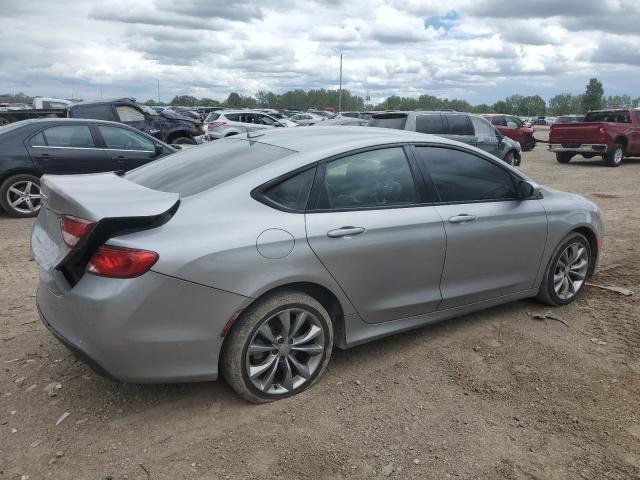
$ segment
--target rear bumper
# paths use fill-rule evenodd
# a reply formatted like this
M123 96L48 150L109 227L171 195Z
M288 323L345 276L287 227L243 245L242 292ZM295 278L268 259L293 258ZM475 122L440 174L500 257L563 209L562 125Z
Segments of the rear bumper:
M608 150L608 146L605 144L582 144L576 145L566 146L562 144L557 144L551 143L547 146L549 151L558 153L562 152L581 153L589 153L600 154L604 153Z
M43 323L61 342L100 374L126 382L149 383L215 380L218 375L218 362L223 340L220 334L228 319L238 310L244 307L250 300L245 297L180 280L150 271L141 277L123 280L85 275L75 287L62 294L41 279L37 296L38 307Z

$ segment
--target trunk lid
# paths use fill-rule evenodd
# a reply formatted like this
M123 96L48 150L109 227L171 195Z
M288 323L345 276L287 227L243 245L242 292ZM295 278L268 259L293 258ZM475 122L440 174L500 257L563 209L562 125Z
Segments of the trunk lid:
M31 249L36 262L49 278L54 278L60 272L72 288L83 274L87 263L97 248L102 245L110 238L119 234L154 228L165 223L173 216L179 205L179 195L150 189L129 181L113 173L86 175L43 176L41 180L41 193L43 197L43 205L33 227L31 239ZM93 223L91 229L72 249L63 240L60 220L62 216L70 216L87 220Z

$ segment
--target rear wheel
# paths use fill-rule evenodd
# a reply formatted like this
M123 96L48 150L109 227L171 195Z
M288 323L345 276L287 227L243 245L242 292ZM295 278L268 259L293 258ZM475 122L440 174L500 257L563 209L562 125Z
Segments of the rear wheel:
M313 384L322 374L330 358L333 344L333 332L331 319L325 308L311 296L300 292L291 291L271 295L248 308L237 321L225 340L221 362L221 369L225 379L232 388L245 399L254 403L263 403L281 399L302 392Z
M556 158L559 163L568 163L572 159L574 155L568 152L558 152L560 153L556 153Z
M612 149L603 156L604 159L608 165L613 167L617 167L621 164L624 157L624 148L621 144L616 144L613 149Z
M522 147L523 151L529 151L533 149L536 145L536 141L533 136L530 136L525 139L524 145Z
M0 186L0 206L10 215L18 218L35 217L39 212L41 205L40 179L34 175L28 174L17 174L6 179Z
M591 248L587 239L581 234L574 232L567 236L559 245L554 253L548 266L538 294L536 298L543 303L553 306L565 305L572 302L580 293L584 287L591 265Z

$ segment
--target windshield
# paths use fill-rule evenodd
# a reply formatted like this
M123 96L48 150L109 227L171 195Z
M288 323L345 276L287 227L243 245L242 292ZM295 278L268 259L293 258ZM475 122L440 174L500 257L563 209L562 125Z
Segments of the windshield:
M375 115L371 118L369 122L369 126L373 127L377 127L399 129L404 130L407 119L407 114L401 113L391 113L389 114L381 114Z
M283 148L244 139L225 138L220 140L171 155L131 171L125 175L127 179L142 186L155 190L178 193L183 197L193 195L209 189L257 168L297 152Z

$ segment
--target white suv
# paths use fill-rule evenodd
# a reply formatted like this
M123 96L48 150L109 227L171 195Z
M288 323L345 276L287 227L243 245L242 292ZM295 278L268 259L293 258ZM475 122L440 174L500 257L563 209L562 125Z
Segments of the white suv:
M212 140L260 129L279 127L290 127L297 126L297 123L284 119L276 119L271 116L259 111L251 110L223 110L210 113L205 122L205 129L208 139Z

